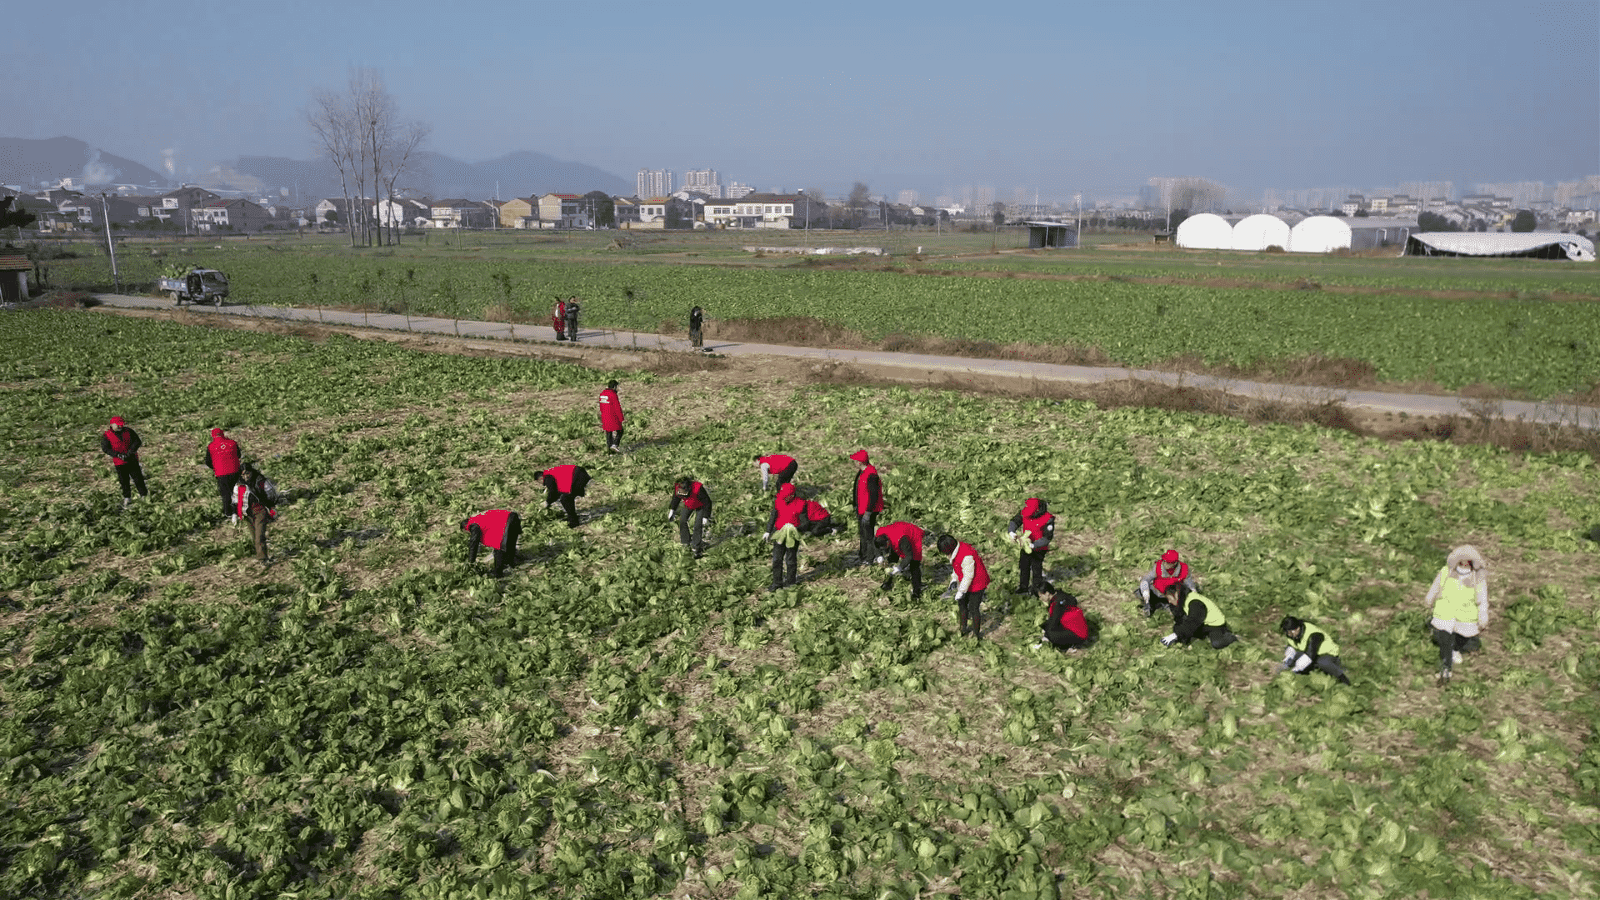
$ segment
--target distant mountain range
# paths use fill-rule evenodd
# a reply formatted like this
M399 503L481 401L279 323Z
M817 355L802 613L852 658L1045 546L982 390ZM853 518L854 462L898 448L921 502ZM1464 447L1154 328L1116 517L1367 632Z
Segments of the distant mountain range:
M474 165L432 152L419 153L413 174L398 184L412 194L434 198L503 199L555 192L583 194L596 189L611 194L631 194L635 185L620 177L588 165L559 160L538 152L520 151ZM0 183L17 184L29 189L71 178L75 186L130 184L151 187L154 194L178 186L171 178L135 162L97 150L81 140L63 137L44 140L0 138ZM243 156L214 168L192 182L214 190L306 201L343 195L337 171L326 161L257 156Z

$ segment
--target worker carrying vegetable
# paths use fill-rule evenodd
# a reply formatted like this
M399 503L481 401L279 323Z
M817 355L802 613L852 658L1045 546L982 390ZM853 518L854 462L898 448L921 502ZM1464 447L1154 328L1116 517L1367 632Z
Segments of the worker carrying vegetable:
M1015 592L1018 596L1034 593L1037 585L1044 583L1043 562L1054 536L1055 516L1048 512L1046 499L1029 498L1022 507L1021 512L1010 520L1007 536L1007 540L1019 548L1019 586Z
M1163 595L1170 607L1174 623L1174 631L1162 639L1161 644L1169 647L1178 642L1186 646L1198 637L1206 637L1214 649L1222 649L1236 642L1238 638L1231 630L1221 609L1214 601L1189 588L1184 581L1174 581L1166 586Z
M1341 684L1352 684L1341 664L1339 645L1320 627L1295 616L1285 616L1280 624L1280 631L1289 641L1281 669L1308 676L1313 667L1333 677Z
M797 583L798 552L801 542L800 525L805 509L805 501L797 494L793 484L785 483L780 485L775 496L773 508L763 539L772 542L772 576L769 590L776 591Z

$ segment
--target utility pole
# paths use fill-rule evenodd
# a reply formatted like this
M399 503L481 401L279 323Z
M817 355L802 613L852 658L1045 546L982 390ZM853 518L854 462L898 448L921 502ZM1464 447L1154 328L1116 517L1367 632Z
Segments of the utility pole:
M103 191L101 194L106 236L116 292L120 292L120 279L114 244L112 237L107 196Z

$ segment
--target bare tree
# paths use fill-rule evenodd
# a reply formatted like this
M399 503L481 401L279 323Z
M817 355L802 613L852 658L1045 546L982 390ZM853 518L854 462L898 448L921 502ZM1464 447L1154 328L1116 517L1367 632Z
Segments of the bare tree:
M350 181L359 166L357 160L360 142L348 99L328 90L318 90L313 97L313 104L305 115L308 124L316 135L320 148L339 173L345 206L344 215L346 226L351 236L351 245L356 246L355 205L352 201Z
M367 244L384 243L380 203L388 204L390 224L394 226L392 210L397 182L412 169L419 148L430 131L423 123L400 121L395 102L375 69L357 68L350 72L346 93L342 95L329 91L318 91L307 117L325 153L339 171L347 206L353 247L357 242L357 228ZM372 204L367 204L367 178L371 174ZM389 241L397 240L397 235L391 230Z

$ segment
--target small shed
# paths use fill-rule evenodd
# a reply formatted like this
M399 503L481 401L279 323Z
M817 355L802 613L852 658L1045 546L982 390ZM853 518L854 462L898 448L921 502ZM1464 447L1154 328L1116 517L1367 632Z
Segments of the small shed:
M29 294L27 283L28 274L32 269L32 264L24 255L0 255L0 303L8 305L20 303L28 299Z
M1024 223L1029 227L1029 249L1054 248L1075 248L1079 246L1077 225L1070 223L1029 221Z

